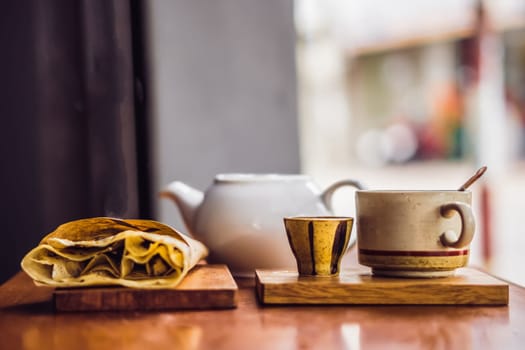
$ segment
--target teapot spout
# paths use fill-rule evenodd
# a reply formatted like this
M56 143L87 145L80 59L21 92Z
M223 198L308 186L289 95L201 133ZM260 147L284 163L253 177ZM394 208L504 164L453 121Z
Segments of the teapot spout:
M185 225L192 233L195 232L194 227L194 218L203 200L204 196L203 192L200 191L186 184L179 181L175 181L171 183L159 193L160 196L171 199L176 205L180 212Z

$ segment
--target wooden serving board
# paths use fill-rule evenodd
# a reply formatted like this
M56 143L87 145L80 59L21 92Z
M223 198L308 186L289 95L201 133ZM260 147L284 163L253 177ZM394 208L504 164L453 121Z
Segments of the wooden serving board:
M327 277L298 277L297 272L293 271L256 270L256 290L260 302L264 304L353 304L376 305L394 304L443 305L447 304L460 305L508 305L508 284L476 269L468 268L457 269L453 277L425 279L376 277L365 271L353 270L343 270L339 276Z
M226 265L196 265L176 288L151 290L120 287L99 287L55 289L53 296L53 303L56 311L117 311L140 310L191 309L218 309L235 308L237 304L237 297L238 287Z

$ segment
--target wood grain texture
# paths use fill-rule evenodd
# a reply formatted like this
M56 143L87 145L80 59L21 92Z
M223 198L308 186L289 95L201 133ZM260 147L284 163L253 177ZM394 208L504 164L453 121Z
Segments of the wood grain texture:
M54 313L52 307L52 288L37 287L25 273L20 272L0 287L0 332L2 349L95 349L99 350L132 349L354 349L511 349L522 350L525 343L525 288L509 283L509 305L500 307L484 306L455 306L385 305L363 306L329 305L263 306L257 303L254 291L255 279L236 279L239 288L237 308L221 310L161 310L154 312L133 311L129 312L92 312Z
M508 305L508 284L480 271L469 268L458 269L454 277L427 279L389 278L373 277L369 273L357 270L343 270L339 276L327 277L299 277L295 271L284 271L256 270L256 287L259 300L264 304L356 304L375 305L400 304L415 305L419 304L428 305Z
M234 308L237 304L237 286L226 265L199 265L192 269L180 285L172 289L165 289L153 290L118 287L71 288L63 289L56 289L53 294L54 310L59 311L104 311L184 309L215 309Z

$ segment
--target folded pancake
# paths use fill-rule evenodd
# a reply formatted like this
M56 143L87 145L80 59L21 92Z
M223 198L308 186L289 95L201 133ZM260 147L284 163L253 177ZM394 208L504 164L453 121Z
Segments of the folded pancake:
M37 247L30 251L21 262L22 269L39 285L62 287L78 287L98 285L119 285L140 288L166 288L176 286L193 267L208 254L207 248L201 243L176 231L169 226L150 220L125 220L102 217L78 220L66 223L60 226L53 232L44 237Z

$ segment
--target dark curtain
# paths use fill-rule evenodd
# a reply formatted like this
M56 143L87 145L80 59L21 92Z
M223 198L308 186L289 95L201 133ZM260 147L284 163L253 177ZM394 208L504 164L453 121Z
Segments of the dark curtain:
M0 183L2 187L1 206L1 283L18 270L21 257L46 234L63 222L93 216L139 217L136 122L134 107L134 76L130 3L123 0L55 0L51 1L29 0L7 0L0 3L0 70L2 78L0 87L1 149Z

